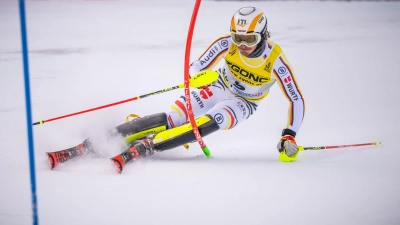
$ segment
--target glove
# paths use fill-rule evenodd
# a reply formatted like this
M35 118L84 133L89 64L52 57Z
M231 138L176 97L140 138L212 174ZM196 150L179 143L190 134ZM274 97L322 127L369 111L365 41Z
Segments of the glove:
M299 150L294 137L290 135L286 135L282 136L277 146L277 148L280 154L279 155L279 159L284 162L290 162L294 161L297 157Z

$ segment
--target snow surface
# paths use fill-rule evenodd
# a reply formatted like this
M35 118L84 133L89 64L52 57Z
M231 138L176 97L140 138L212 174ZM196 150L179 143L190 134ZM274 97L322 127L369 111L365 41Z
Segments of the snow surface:
M64 149L77 144L89 136L101 137L102 133L124 122L126 116L131 113L145 115L167 110L176 98L183 94L183 90L177 90L145 99L57 121L34 127L35 155L39 224L141 224L195 225L238 224L351 225L400 224L400 151L397 139L400 132L399 112L400 58L400 4L395 2L248 2L204 1L201 5L194 32L191 60L196 59L214 39L229 32L230 17L238 8L248 5L258 6L267 14L272 37L285 51L294 69L306 102L305 118L297 138L298 144L305 146L335 145L382 141L381 147L364 147L302 152L296 163L282 163L278 161L276 147L281 131L286 124L288 104L278 86L273 87L269 96L250 119L231 131L222 131L204 138L213 156L206 159L197 143L193 143L187 152L183 147L157 154L150 158L129 163L122 174L118 174L108 159L123 150L117 143L103 141L102 148L107 157L96 159L77 159L62 164L51 172L44 152ZM182 83L186 37L195 1L27 1L26 5L33 121L47 119L130 98ZM0 7L0 225L32 224L31 202L19 16L17 1L3 1Z

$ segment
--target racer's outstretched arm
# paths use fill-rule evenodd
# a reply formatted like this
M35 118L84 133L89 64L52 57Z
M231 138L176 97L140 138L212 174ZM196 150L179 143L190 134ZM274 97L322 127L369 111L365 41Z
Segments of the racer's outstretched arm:
M273 72L283 93L288 100L289 101L288 120L286 128L283 131L282 136L286 135L290 135L295 137L302 123L304 117L305 111L305 104L303 96L300 90L299 85L296 79L292 69L285 55L286 54L281 54L277 59L275 63L273 68Z

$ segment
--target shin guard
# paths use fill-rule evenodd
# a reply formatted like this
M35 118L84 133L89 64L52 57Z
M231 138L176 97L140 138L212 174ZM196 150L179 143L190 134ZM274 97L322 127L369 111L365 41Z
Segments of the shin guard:
M156 134L163 131L167 130L168 126L167 118L166 113L159 113L143 117L137 118L129 122L120 125L115 128L117 129L113 131L117 133L117 134L122 135L127 143L130 143L134 141L142 138L152 134Z
M162 132L157 134L153 138L154 148L161 151L171 149L185 144L196 140L196 138L190 123L187 123L180 126ZM205 115L196 119L196 123L198 127L200 133L202 137L214 132L215 131L219 130L219 126L210 115Z

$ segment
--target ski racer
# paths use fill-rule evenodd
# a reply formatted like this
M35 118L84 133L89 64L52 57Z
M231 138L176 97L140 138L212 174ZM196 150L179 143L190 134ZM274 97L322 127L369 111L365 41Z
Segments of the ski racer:
M230 25L230 33L215 40L198 59L190 65L189 74L193 75L201 71L212 70L219 72L218 80L211 85L197 89L191 89L192 107L201 136L208 135L219 130L228 130L236 127L251 116L256 110L261 101L266 98L271 87L277 82L289 103L288 118L287 124L283 131L277 145L280 160L286 162L295 161L299 152L295 139L302 123L305 111L304 99L300 91L299 86L288 60L279 45L270 39L270 34L267 28L267 19L265 15L260 9L253 7L242 7L232 17ZM181 96L171 105L171 110L135 119L129 122L117 126L112 132L123 137L130 147L118 157L112 158L120 173L127 161L152 154L156 151L162 151L174 148L197 140L189 122L185 96ZM75 153L68 154L80 155L87 151L92 149L90 140L86 139L79 147L71 148Z

